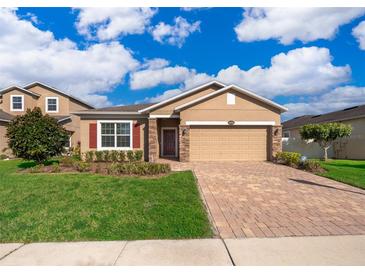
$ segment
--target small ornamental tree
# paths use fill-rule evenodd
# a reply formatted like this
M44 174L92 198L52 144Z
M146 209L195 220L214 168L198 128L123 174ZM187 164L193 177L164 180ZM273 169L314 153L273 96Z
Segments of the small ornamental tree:
M18 116L8 124L6 137L9 139L8 143L14 154L19 157L29 160L33 160L40 163L46 160L50 157L58 155L62 153L68 138L68 134L66 130L56 122L57 120L48 115L43 115L40 108L37 107L32 110L28 109L24 115Z
M300 134L302 139L307 141L312 140L317 143L318 143L320 147L324 150L324 160L326 161L328 158L328 150L336 139L350 136L352 131L351 125L347 125L342 123L326 123L322 124L310 124L302 126L300 130Z

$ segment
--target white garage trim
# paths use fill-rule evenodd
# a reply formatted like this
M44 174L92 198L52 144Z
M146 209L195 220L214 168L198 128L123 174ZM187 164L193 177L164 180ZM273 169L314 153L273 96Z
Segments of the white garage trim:
M186 125L229 125L250 126L264 126L275 125L275 121L232 121L235 123L231 123L231 121L186 121Z
M181 116L179 115L173 114L169 114L163 115L165 114L150 114L149 117L152 118L178 118Z

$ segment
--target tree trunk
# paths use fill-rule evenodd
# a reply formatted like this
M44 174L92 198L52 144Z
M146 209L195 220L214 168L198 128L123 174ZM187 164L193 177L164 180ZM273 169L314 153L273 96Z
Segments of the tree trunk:
M327 161L328 159L328 148L330 147L324 147L324 161Z

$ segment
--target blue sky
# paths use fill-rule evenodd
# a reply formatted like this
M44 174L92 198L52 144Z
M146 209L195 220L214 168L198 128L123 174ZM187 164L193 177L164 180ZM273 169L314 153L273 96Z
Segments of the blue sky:
M4 9L0 13L0 56L8 64L1 67L0 86L4 87L14 84L22 85L37 80L55 86L98 106L129 104L148 101L155 102L215 78L226 83L235 83L286 106L290 109L284 119L304 114L325 112L365 103L365 22L364 9L357 8L341 9L267 9L217 8L184 10L180 8L138 9L120 9L21 8L17 10Z

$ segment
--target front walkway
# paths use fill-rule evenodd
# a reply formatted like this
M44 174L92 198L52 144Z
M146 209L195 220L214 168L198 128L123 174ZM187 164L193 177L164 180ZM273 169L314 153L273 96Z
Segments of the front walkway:
M365 265L365 236L336 236L334 237L295 237L263 239L230 239L164 240L97 242L38 243L28 244L0 244L0 266L17 265L105 265L222 265L228 266L233 265Z
M266 162L218 162L184 163L173 162L172 166L174 170L193 169L197 177L201 190L215 226L222 238L263 237L305 236L350 235L365 234L365 191L360 189L309 173L285 166Z

